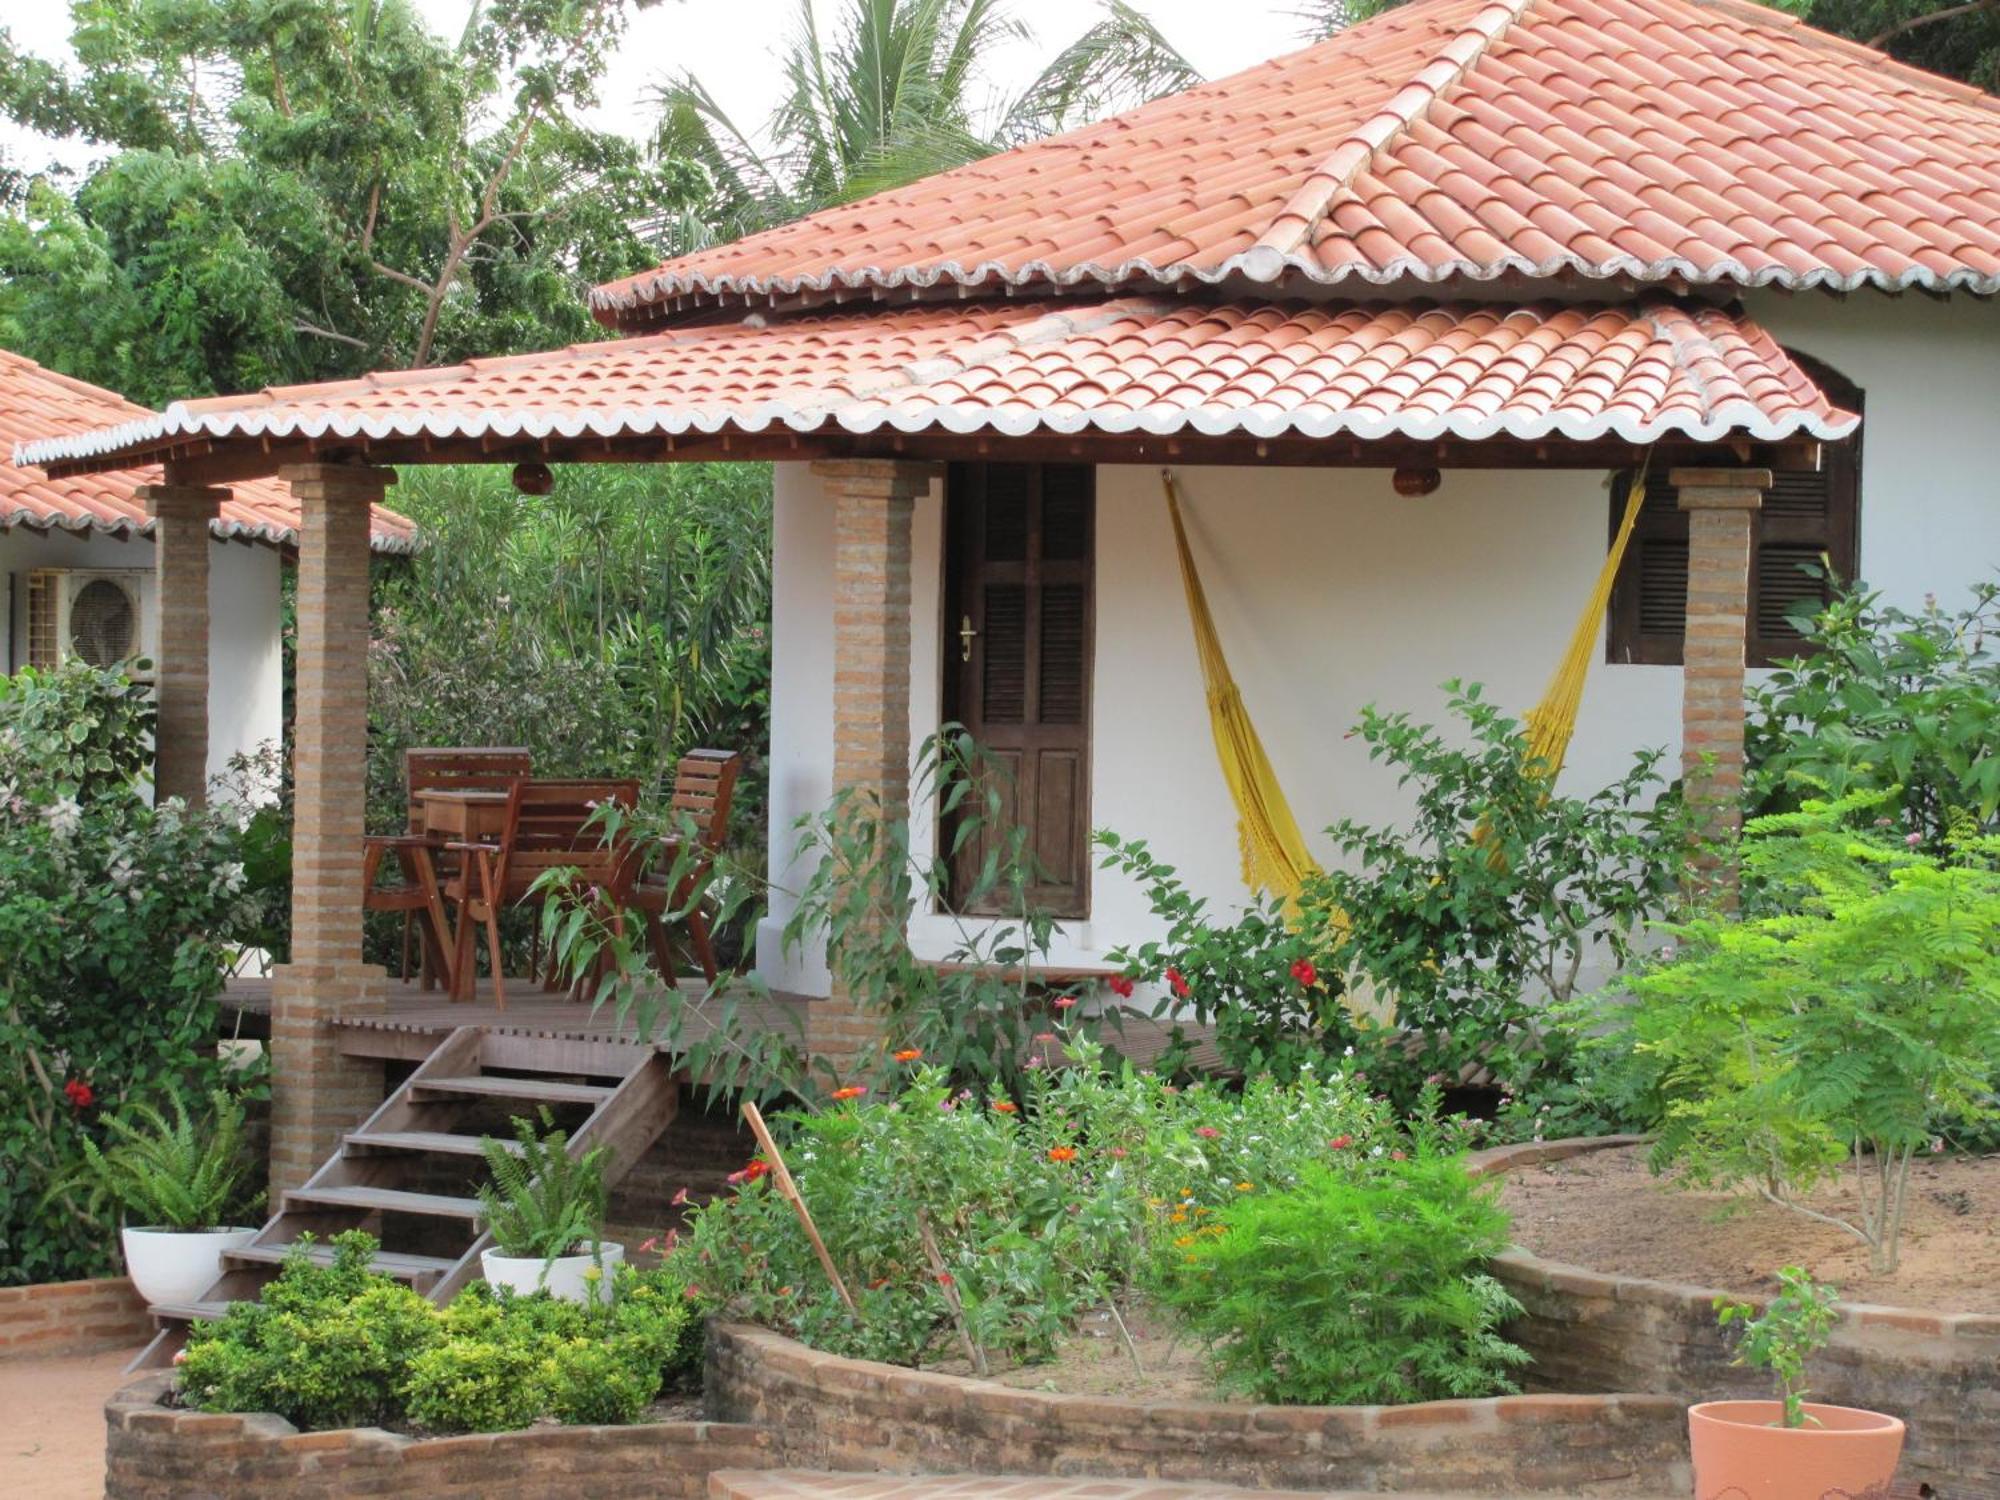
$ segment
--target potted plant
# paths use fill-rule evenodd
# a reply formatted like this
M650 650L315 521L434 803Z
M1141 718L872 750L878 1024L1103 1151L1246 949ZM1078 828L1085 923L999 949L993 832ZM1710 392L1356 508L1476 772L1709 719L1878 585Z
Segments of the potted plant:
M509 1144L487 1136L480 1144L493 1180L479 1191L483 1217L495 1244L481 1253L483 1275L494 1286L523 1294L543 1290L560 1299L581 1302L611 1300L614 1268L624 1260L625 1247L600 1238L608 1197L603 1171L607 1147L601 1144L573 1157L565 1131L547 1128L553 1123L546 1109L541 1113L545 1134L538 1134L532 1121L518 1117L513 1120L515 1140Z
M94 1139L84 1139L80 1183L95 1202L114 1204L122 1220L122 1243L127 1271L140 1294L152 1305L178 1305L200 1300L220 1278L222 1253L250 1242L257 1228L229 1227L231 1213L255 1208L262 1196L242 1191L251 1165L244 1148L244 1113L241 1103L224 1089L211 1094L209 1111L193 1117L177 1094L170 1096L172 1120L150 1104L135 1100L103 1121L112 1143L101 1148Z
M1900 1456L1905 1428L1901 1419L1875 1412L1806 1401L1804 1361L1827 1343L1837 1316L1834 1289L1814 1283L1804 1270L1790 1266L1779 1272L1780 1290L1760 1317L1753 1306L1724 1298L1716 1302L1720 1325L1742 1324L1735 1364L1769 1369L1777 1383L1777 1400L1719 1400L1695 1405L1689 1413L1696 1500L1716 1500L1727 1495L1759 1500L1820 1500L1828 1494L1886 1495Z

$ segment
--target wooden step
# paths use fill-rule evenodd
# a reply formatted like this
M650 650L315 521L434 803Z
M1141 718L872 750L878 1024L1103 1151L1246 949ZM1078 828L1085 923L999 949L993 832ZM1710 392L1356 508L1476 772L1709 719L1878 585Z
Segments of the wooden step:
M227 1301L196 1301L187 1303L157 1304L151 1306L149 1310L156 1319L172 1319L184 1322L216 1320L222 1318L233 1304Z
M475 1220L481 1215L481 1205L476 1198L438 1195L367 1186L329 1186L291 1190L284 1195L287 1208L294 1204L319 1205L363 1211L385 1211L435 1217Z
M364 1130L345 1136L345 1142L350 1154L365 1154L373 1151L414 1152L474 1156L482 1156L482 1137L443 1132L387 1130ZM502 1139L498 1142L508 1154L519 1155L523 1149L517 1140Z
M509 1078L481 1075L468 1077L428 1077L410 1084L410 1098L420 1101L442 1095L467 1095L548 1103L586 1103L595 1105L610 1097L614 1091L613 1087L534 1078Z
M323 1242L304 1246L293 1244L252 1245L226 1252L223 1258L226 1265L257 1266L282 1265L292 1253L302 1250L307 1260L317 1265L330 1265L336 1256L334 1247ZM451 1270L455 1263L454 1259L377 1251L368 1268L377 1273L406 1281L417 1281L427 1277L439 1276Z

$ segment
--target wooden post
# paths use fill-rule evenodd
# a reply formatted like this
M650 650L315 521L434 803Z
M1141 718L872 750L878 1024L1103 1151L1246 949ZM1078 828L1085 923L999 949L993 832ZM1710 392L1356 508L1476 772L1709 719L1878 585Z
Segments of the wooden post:
M848 1311L859 1319L858 1307L833 1261L799 1192L755 1102L747 1099L742 1106L742 1116L750 1126L771 1169L771 1174L780 1194L791 1204L823 1268Z

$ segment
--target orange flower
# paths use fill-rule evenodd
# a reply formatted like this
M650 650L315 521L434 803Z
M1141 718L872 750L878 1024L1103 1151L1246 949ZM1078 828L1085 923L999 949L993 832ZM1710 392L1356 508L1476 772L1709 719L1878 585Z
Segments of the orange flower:
M920 1049L906 1048L892 1054L893 1060L899 1063L907 1064L921 1060L923 1054Z
M833 1091L830 1097L834 1102L843 1102L855 1099L865 1095L868 1091L867 1086L851 1085Z
M994 1111L1005 1114L1013 1114L1018 1113L1018 1107L1009 1100L1001 1099L992 1102L991 1107Z
M1059 1163L1068 1162L1075 1159L1077 1152L1075 1148L1066 1146L1058 1146L1048 1149L1047 1156L1050 1161Z

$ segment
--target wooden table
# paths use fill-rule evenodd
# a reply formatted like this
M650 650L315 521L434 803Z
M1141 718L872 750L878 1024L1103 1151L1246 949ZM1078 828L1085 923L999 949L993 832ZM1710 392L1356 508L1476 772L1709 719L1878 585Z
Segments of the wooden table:
M422 808L426 833L438 841L492 842L504 837L509 791L505 789L425 789L413 795Z

